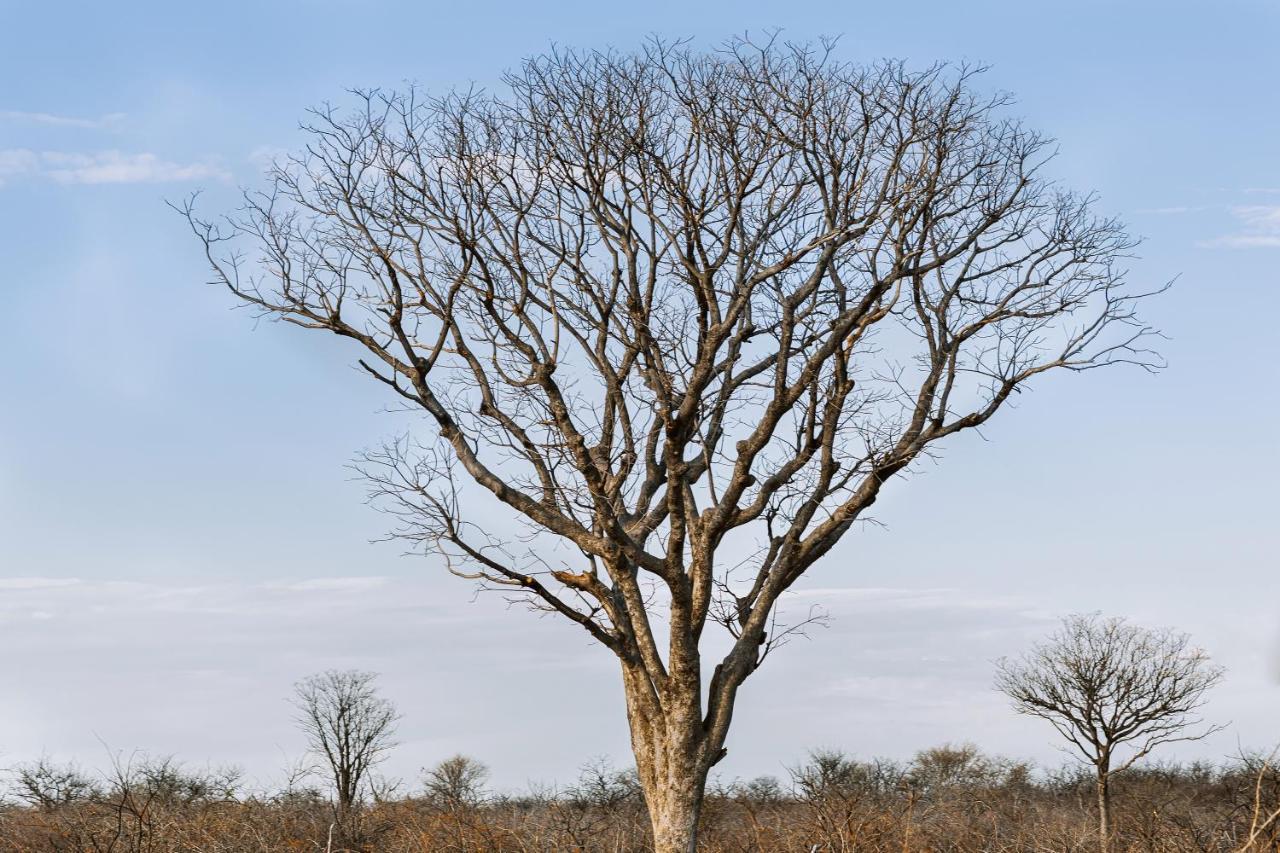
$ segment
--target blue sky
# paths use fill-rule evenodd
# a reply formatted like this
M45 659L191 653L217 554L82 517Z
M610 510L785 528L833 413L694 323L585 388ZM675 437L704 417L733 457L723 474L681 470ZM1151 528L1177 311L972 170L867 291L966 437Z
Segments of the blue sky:
M1276 498L1276 329L1272 316L1280 258L1280 7L1273 2L863 3L433 4L320 2L67 4L0 2L0 357L0 684L0 766L44 752L101 764L104 746L175 753L195 763L239 762L265 782L302 748L283 701L293 680L329 665L376 669L407 715L390 772L403 776L460 749L491 763L500 785L567 778L593 754L627 760L620 697L609 659L562 626L483 600L428 560L401 557L395 545L369 545L386 527L343 465L398 426L335 342L254 320L212 287L186 226L163 203L203 187L207 208L227 207L272 153L296 146L303 109L358 87L490 85L521 57L555 44L628 47L653 32L712 44L736 33L779 27L796 39L839 33L845 58L968 59L992 64L984 85L1017 94L1017 113L1061 142L1052 172L1070 186L1098 191L1101 205L1146 239L1131 275L1151 284L1178 281L1147 313L1167 334L1168 371L1154 377L1123 370L1049 379L983 433L963 439L876 505L882 526L849 537L801 592L833 612L832 626L780 652L745 689L725 774L777 773L811 746L899 756L946 740L973 740L994 750L1056 761L1049 730L1015 717L989 689L992 658L1021 649L1064 612L1095 609L1189 630L1230 672L1208 712L1233 728L1183 755L1221 755L1242 744L1274 746L1280 713Z

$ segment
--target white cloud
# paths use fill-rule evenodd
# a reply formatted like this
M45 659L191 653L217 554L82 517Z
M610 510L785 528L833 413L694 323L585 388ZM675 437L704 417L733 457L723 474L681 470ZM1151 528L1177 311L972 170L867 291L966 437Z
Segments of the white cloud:
M260 170L265 171L269 169L278 162L285 161L292 153L289 149L277 146L265 145L255 148L248 156L249 162Z
M1249 206L1239 206L1232 209L1233 213L1244 221L1247 226L1269 232L1280 233L1280 206L1251 205Z
M491 762L498 787L518 788L528 779L570 779L585 756L604 753L627 763L626 730L613 660L573 625L510 609L503 597L479 596L452 579L423 573L402 577L165 578L128 581L9 578L0 599L0 628L9 654L0 657L0 683L23 685L0 705L6 764L47 754L93 762L106 744L176 754L187 761L242 764L257 779L268 779L303 748L286 701L293 682L312 671L352 667L382 672L382 690L405 711L398 747L386 769L389 775L411 777L421 766L460 751ZM908 756L915 749L950 740L971 739L994 751L1056 759L1053 743L1032 721L1023 726L991 684L993 659L1027 648L1055 625L1043 602L958 587L815 587L797 591L791 609L818 602L833 612L830 626L779 650L748 686L750 696L739 712L725 777L756 775L819 745L839 746L864 755ZM1249 722L1224 736L1227 751L1238 736L1247 745L1269 730L1266 685L1236 678L1211 717ZM532 744L527 731L553 732ZM778 719L803 721L803 725L778 726Z
M197 180L225 180L230 177L226 171L210 163L177 163L165 160L152 153L126 153L114 150L86 153L44 151L38 152L27 149L0 149L0 185L7 179L23 177L48 179L63 184L110 184L161 183Z
M297 591L356 591L376 589L385 585L388 579L380 576L366 577L315 578L294 582L269 582L262 585L266 589Z
M225 172L209 164L179 164L163 160L151 153L127 154L116 151L107 151L88 155L47 152L43 155L51 178L61 183L101 184L106 183L151 183L226 178Z
M538 728L543 721L582 712L585 694L595 701L584 728L624 737L620 708L598 706L617 701L609 656L596 648L587 651L576 627L552 622L543 626L533 613L508 613L504 600L489 597L472 602L468 589L447 579L374 577L102 580L84 577L79 583L58 585L45 578L8 579L9 588L0 594L0 630L7 654L0 657L0 683L23 685L0 704L0 727L8 733L0 760L7 765L51 753L92 763L101 750L98 738L121 750L150 749L194 761L239 764L264 779L302 749L286 700L293 682L311 672L352 667L383 672L382 688L407 714L391 775L405 775L457 751L497 756L521 751L528 734L518 727L502 727L512 717L511 702L530 701L521 718ZM568 778L582 757L602 751L598 741L552 765L564 744L548 744L525 761L503 762L508 784L515 785L536 771ZM571 692L552 687L568 681L582 688ZM438 588L454 590L443 600Z
M117 124L125 118L125 113L110 113L95 119L65 116L42 112L37 112L6 110L0 110L0 121L63 127L70 127L90 129L104 129Z
M73 586L81 582L76 578L20 577L14 578L0 578L0 590L37 590Z
M854 612L872 610L881 613L904 611L948 610L953 611L978 610L994 612L1015 612L1030 618L1044 618L1044 614L1033 607L1031 603L1012 597L977 595L953 588L834 587L794 588L781 600L784 607L788 601L814 601L827 609Z
M1237 233L1226 235L1202 242L1197 245L1206 248L1246 249L1261 248L1280 248L1280 205L1238 205L1230 208L1230 212L1237 221L1240 229Z
M1204 248L1249 249L1254 248L1280 248L1280 235L1253 235L1243 234L1225 236L1202 242L1198 245Z
M8 178L34 173L39 170L40 159L36 152L26 149L0 149L0 186Z

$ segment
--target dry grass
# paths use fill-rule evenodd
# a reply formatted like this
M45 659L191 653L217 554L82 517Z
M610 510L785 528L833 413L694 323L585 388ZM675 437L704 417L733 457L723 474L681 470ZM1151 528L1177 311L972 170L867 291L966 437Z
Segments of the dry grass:
M347 830L332 829L332 811L326 799L311 789L255 796L238 793L234 774L191 773L170 762L141 762L95 783L64 767L25 768L0 816L0 850L114 853L245 853L252 851L510 851L514 853L565 851L625 853L648 850L647 820L642 799L631 775L591 766L572 788L502 797L410 796L367 805ZM987 757L969 746L925 751L909 763L859 762L837 753L817 753L793 770L785 784L769 778L721 786L709 795L704 813L701 849L709 853L865 851L869 853L1002 853L1006 851L1093 851L1096 845L1091 778L1073 769L1038 774L1024 764ZM1280 851L1280 774L1259 759L1246 757L1222 766L1188 765L1146 767L1126 774L1116 782L1116 851L1155 853L1178 851Z

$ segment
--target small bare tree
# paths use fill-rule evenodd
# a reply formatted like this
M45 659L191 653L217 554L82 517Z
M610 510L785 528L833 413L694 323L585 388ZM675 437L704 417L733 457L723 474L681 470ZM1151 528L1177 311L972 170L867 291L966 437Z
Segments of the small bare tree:
M385 754L393 745L394 728L399 716L393 704L378 694L374 683L377 674L356 670L332 670L306 678L296 684L293 702L297 710L297 723L307 737L310 750L326 765L335 793L336 822L341 826L346 827L369 779L369 771L385 758Z
M1096 771L1099 845L1103 853L1110 847L1110 780L1162 745L1177 741L1198 740L1222 728L1204 725L1194 714L1205 700L1206 693L1222 679L1223 669L1211 664L1205 652L1190 645L1189 635L1169 630L1151 630L1128 624L1124 619L1091 614L1068 616L1057 633L1020 658L999 660L996 687L1011 698L1017 711L1047 720Z
M693 850L708 772L722 758L740 686L789 632L777 609L786 591L866 514L887 482L958 433L980 427L1037 376L1124 363L1154 366L1122 265L1134 243L1118 222L1093 214L1091 198L1061 190L1040 174L1052 144L1003 113L1008 98L975 90L976 69L939 66L913 72L892 61L860 67L833 59L832 47L734 41L711 53L654 40L636 53L558 51L528 61L495 93L359 93L356 111L316 110L306 152L275 167L269 190L248 194L243 212L215 225L184 208L220 283L263 314L354 342L368 374L425 419L425 429L372 454L366 467L375 493L404 522L398 534L445 558L453 572L571 621L617 658L636 762L659 853Z
M67 805L87 800L98 794L98 785L74 764L58 764L46 756L36 761L20 765L13 770L16 797L29 805L50 812Z
M475 759L459 754L443 760L424 772L424 787L427 798L436 805L452 810L474 807L485 799L485 783L490 773L485 764Z

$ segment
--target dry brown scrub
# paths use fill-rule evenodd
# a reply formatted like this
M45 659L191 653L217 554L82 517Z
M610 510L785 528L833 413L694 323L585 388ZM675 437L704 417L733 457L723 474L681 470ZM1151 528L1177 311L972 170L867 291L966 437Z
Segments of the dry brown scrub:
M141 761L98 782L47 765L16 779L9 803L0 813L0 850L133 853L247 853L251 851L539 851L642 851L651 849L646 811L635 775L593 765L572 788L511 796L461 796L436 786L429 793L365 805L347 834L332 829L333 806L315 790L295 789L269 796L240 794L233 774L192 773L170 762ZM755 851L894 851L984 851L1085 851L1097 845L1092 778L1081 769L1035 772L1025 764L987 757L971 747L945 747L922 752L909 763L855 761L839 753L819 752L792 770L785 784L769 778L720 786L709 795L698 849L720 853ZM1256 757L1245 757L1221 766L1177 765L1137 768L1117 778L1116 851L1280 851L1280 826L1266 820L1280 803L1280 774Z

